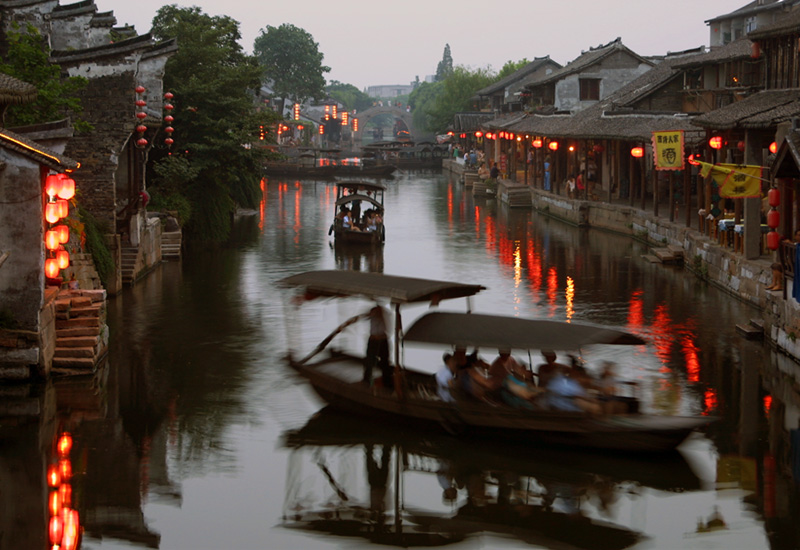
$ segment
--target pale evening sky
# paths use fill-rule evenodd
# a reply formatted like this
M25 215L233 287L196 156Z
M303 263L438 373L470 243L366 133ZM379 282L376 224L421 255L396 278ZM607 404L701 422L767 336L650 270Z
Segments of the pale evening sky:
M245 0L197 0L193 2L174 2L181 7L199 6L207 15L226 15L239 22L243 49L251 54L254 40L265 27L290 23L305 30L312 35L324 57L323 63L332 69L325 78L352 84L363 90L366 86L405 84L435 73L446 43L450 45L454 65L463 65L473 69L490 67L498 72L506 62L547 56L563 65L577 57L581 52L621 37L623 44L642 56L658 55L709 45L709 28L704 21L728 13L745 5L748 0L584 0L496 2L481 0L408 0L404 2L305 0L298 2L280 2ZM132 24L140 35L149 32L154 15L165 2L161 0L95 0L99 11L114 11L119 25Z

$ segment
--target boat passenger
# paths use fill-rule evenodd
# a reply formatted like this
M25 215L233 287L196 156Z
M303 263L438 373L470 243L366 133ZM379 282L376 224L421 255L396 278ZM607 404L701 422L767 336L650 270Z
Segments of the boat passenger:
M530 377L530 373L519 363L515 359L508 363L510 369L507 375L504 379L500 391L501 397L506 404L519 408L531 409L535 408L534 402L544 391L532 384Z
M610 361L605 361L603 365L597 385L599 393L599 400L605 414L623 414L628 412L628 404L619 396L618 387L619 382L616 377L615 369L616 365Z
M566 372L570 369L567 366L556 362L556 353L551 350L542 350L541 353L546 362L537 367L538 385L541 388L547 388L550 379L557 371Z
M368 209L365 213L365 230L369 232L377 231L376 213L374 209Z
M450 391L455 388L456 382L456 375L458 371L457 362L454 355L446 352L443 356L444 366L435 374L435 378L437 385L437 394L441 400L450 403L454 403L455 399Z
M546 387L547 391L547 406L553 410L571 412L586 412L594 414L602 414L602 409L600 404L589 396L585 388L576 380L567 376L565 371L561 369L556 369L555 374L551 376Z
M343 228L356 231L361 231L355 224L353 220L352 215L349 209L345 207L345 211L344 215L342 219L342 224Z

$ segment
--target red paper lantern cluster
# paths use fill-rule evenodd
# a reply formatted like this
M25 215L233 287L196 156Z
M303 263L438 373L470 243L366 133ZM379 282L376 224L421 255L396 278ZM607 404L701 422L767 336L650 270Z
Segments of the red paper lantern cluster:
M45 221L51 226L45 233L45 246L48 252L44 266L46 276L51 279L57 278L61 270L67 268L70 262L69 252L63 247L69 240L69 227L63 223L53 227L57 223L69 215L69 200L75 196L75 181L66 174L49 174L45 180L45 188L46 200L44 210Z
M72 444L72 439L70 433L64 432L59 436L56 446L57 459L48 467L47 478L48 485L51 489L48 499L48 507L50 515L48 526L48 539L53 548L58 548L62 550L76 550L79 546L81 535L81 530L79 514L72 506L72 488L70 483L72 475L72 469L69 454Z
M147 129L147 126L142 123L147 116L143 109L146 105L146 101L140 97L146 90L143 86L137 86L135 90L138 98L134 101L137 108L136 117L140 122L136 127L136 131L138 135L138 139L136 139L135 144L138 148L143 148L147 146L148 142L143 136Z
M767 224L771 231L767 235L767 245L770 250L777 250L780 245L780 236L776 229L780 223L780 212L776 209L780 204L780 193L779 189L773 187L768 190L768 202L771 207L767 214Z
M174 96L171 92L167 92L163 95L165 100L164 109L167 113L164 117L164 120L168 125L163 129L167 135L164 142L169 150L174 142L172 135L174 129L171 125L175 118L170 114L175 107L170 102Z

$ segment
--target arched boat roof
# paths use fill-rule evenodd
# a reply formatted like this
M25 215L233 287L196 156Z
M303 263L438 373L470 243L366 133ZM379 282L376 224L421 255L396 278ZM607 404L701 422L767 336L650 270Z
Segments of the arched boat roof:
M347 180L349 181L337 181L336 186L340 188L344 187L347 188L357 188L366 190L377 191L385 191L386 187L382 184L369 182L357 181Z
M405 332L404 341L430 344L514 350L548 349L557 350L576 350L585 346L596 344L619 345L644 345L646 341L631 333L596 325L481 314L448 312L430 312L417 319Z
M486 288L482 285L396 276L375 273L333 270L323 270L297 274L280 280L279 284L286 287L301 288L307 295L314 296L337 297L360 296L372 299L379 298L390 299L392 303L399 304L419 302L436 302L443 300L473 296Z

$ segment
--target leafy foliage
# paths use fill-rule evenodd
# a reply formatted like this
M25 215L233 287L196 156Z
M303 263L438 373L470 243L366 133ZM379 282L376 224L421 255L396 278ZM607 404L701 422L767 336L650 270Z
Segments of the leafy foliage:
M104 287L108 289L108 278L115 273L115 267L112 255L105 241L103 236L110 232L110 228L98 220L82 207L78 207L78 215L84 226L85 234L85 245L91 255L100 279Z
M322 65L324 55L318 51L318 45L307 31L290 24L283 24L279 27L267 26L255 40L253 50L254 54L264 69L266 76L272 83L274 92L283 100L290 99L294 102L302 103L308 99L322 99L324 95L325 79L323 74L330 71L329 67Z
M515 62L508 60L496 76L495 81L498 81L512 74L518 70L524 67L530 63L527 58L523 58L522 60Z
M453 61L449 44L446 44L443 53L442 59L437 66L437 69L435 75L435 81L438 82L442 81L449 77L453 72Z
M329 83L325 88L326 94L344 105L345 109L349 111L355 110L360 111L364 110L372 106L372 99L366 94L360 91L354 85L342 83L334 80Z
M476 91L487 86L493 82L496 77L490 69L478 69L474 70L458 65L453 71L451 75L442 81L431 84L424 83L412 93L409 100L414 110L414 124L436 133L442 133L452 122L455 114L459 112L474 110L475 106L470 101Z
M258 140L259 126L273 127L279 116L269 109L261 110L255 101L263 79L263 71L255 57L244 54L238 41L241 37L237 21L225 16L208 16L197 7L185 8L169 5L161 8L153 21L152 33L158 40L176 36L181 49L167 62L164 79L165 89L174 92L174 152L157 149L150 150L151 190L153 203L170 206L180 212L188 238L200 241L224 241L229 234L231 217L237 205L254 208L259 198L263 162L266 152L263 148L246 146Z
M8 45L8 53L6 58L0 65L0 71L32 85L38 89L37 98L32 102L20 105L10 105L5 116L5 125L13 127L47 122L71 116L74 129L79 132L91 131L92 126L79 118L83 108L76 94L88 84L88 79L81 77L69 77L62 80L60 67L49 63L47 47L45 42L37 29L30 23L23 31L18 23L12 23L12 30L5 35Z

